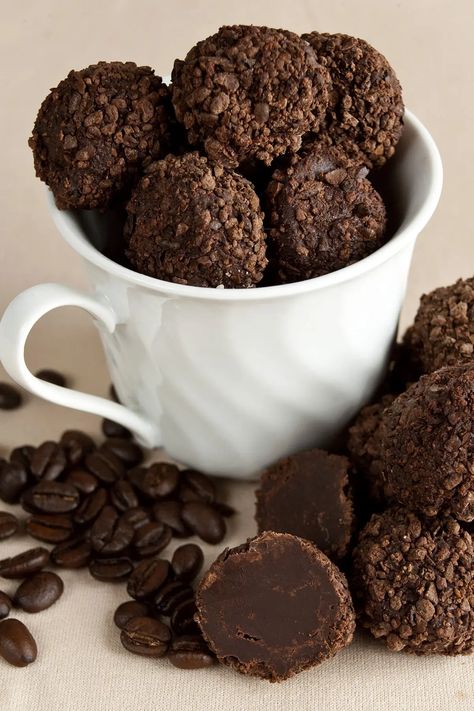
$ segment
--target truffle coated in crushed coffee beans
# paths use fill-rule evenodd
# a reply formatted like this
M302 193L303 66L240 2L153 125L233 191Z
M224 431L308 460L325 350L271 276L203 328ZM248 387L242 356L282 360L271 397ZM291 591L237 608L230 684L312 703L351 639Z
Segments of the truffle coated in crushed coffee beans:
M299 149L302 135L311 129L317 130L324 116L328 102L328 73L318 65L314 52L309 45L294 33L263 27L235 25L221 27L217 33L200 42L189 51L185 59L175 61L172 77L172 99L178 120L182 122L192 145L202 144L208 156L218 162L234 167L246 160L256 158L269 165L276 156Z
M128 218L125 227L128 258L135 269L144 274L181 284L206 287L246 288L256 285L261 279L267 263L263 217L258 198L250 183L239 175L210 162L195 152L180 157L170 156L153 164L137 186L127 207Z
M359 606L361 623L377 638L383 639L390 650L424 654L443 654L448 655L467 654L474 651L474 582L473 573L474 551L472 537L452 518L430 519L398 507L375 515L362 531L353 555L353 588L356 602Z

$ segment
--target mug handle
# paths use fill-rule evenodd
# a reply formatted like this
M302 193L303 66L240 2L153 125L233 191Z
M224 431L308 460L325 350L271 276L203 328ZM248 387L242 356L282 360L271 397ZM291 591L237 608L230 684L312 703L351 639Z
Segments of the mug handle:
M142 445L150 448L159 446L159 430L156 425L139 414L124 406L104 398L48 383L34 376L28 368L25 361L25 346L29 333L40 318L50 311L62 306L74 306L82 308L105 326L109 333L113 333L118 322L117 316L111 307L92 295L60 284L47 283L34 286L19 294L8 306L0 322L0 359L6 370L13 379L27 390L44 399L60 405L105 417L130 429Z

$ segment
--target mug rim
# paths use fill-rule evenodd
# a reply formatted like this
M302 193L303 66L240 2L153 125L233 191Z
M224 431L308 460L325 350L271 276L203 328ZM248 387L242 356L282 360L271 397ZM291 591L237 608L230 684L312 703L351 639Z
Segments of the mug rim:
M426 196L421 207L411 221L396 232L388 242L368 256L352 264L330 273L302 281L254 288L227 288L201 287L174 283L139 273L117 263L104 255L91 244L74 221L69 211L60 211L56 206L53 194L48 188L47 195L49 210L56 226L67 244L84 259L110 274L133 284L169 295L188 298L238 302L282 298L330 287L353 279L377 267L399 253L408 242L419 234L429 221L435 210L441 194L443 178L442 162L436 143L427 129L413 113L406 109L404 116L406 124L413 128L427 150L430 181Z

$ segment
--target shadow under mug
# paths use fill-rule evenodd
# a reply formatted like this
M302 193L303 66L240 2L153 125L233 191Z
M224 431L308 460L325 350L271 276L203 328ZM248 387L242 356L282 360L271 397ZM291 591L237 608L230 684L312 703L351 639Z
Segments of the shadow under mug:
M442 165L434 140L415 116L406 111L404 132L396 153L380 179L391 213L398 215L392 238L382 248L359 262L328 275L296 283L252 289L214 289L178 285L138 274L105 256L107 235L93 217L58 210L50 193L49 207L58 230L69 245L83 258L94 293L89 294L57 284L36 285L16 297L7 308L0 324L0 358L11 377L32 393L56 403L111 419L131 429L139 441L147 447L163 446L171 457L187 465L215 475L250 479L270 463L287 454L313 446L324 446L339 432L370 397L383 376L396 332L415 240L435 210L442 187ZM34 377L25 364L24 349L28 333L41 316L60 306L80 306L95 318L102 340L111 377L122 404L48 383Z

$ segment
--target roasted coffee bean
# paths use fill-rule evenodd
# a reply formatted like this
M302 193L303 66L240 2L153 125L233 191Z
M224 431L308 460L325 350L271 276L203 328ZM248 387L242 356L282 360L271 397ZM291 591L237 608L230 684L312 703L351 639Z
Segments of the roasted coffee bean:
M110 489L110 496L112 504L120 511L124 512L131 509L137 508L139 504L138 498L130 482L125 479L122 479L115 482Z
M19 522L17 518L12 514L7 512L0 511L0 540L6 539L14 535L18 531L19 527Z
M186 537L191 535L190 530L184 523L181 518L182 503L177 501L169 500L171 501L157 501L153 506L153 514L155 519L162 522L170 527L175 537Z
M233 516L236 512L234 508L227 504L220 502L215 502L213 503L213 507L225 518Z
M114 556L123 553L131 543L135 534L135 530L120 518L115 508L111 506L105 506L94 523L91 532L91 541L93 550L97 553L103 556Z
M130 620L137 617L147 617L149 614L149 607L144 603L132 600L123 603L117 608L114 614L114 623L119 629L123 629Z
M161 559L154 558L141 561L136 567L128 581L127 588L128 595L137 600L142 600L148 598L160 588L165 582L169 576L170 572L170 565L168 561Z
M16 592L14 598L14 604L26 612L35 613L45 610L54 604L62 595L64 588L63 582L59 576L52 572L44 571L36 574L22 582Z
M137 530L146 524L151 522L151 518L149 514L145 509L140 507L131 509L123 513L122 517L125 522L129 525L136 531Z
M141 483L137 484L145 495L152 499L158 499L167 497L173 494L179 484L180 473L178 469L175 465L164 462L160 462L152 465L146 469Z
M65 514L35 514L26 520L26 530L32 537L45 542L54 544L62 542L69 539L73 533L73 523L71 517Z
M79 493L75 487L63 482L42 480L23 494L22 501L28 511L37 511L43 513L68 513L76 509L80 502L80 497Z
M107 437L117 438L128 439L132 438L132 433L127 428L120 424L108 419L104 419L102 422L102 430L103 434Z
M140 446L131 440L126 438L115 437L113 438L108 438L101 447L99 451L111 452L123 462L127 468L130 468L141 464L144 458L144 453Z
M123 463L115 454L110 451L99 450L87 455L85 462L87 469L101 481L107 484L111 484L118 479L122 478L125 474L125 469Z
M12 557L4 559L0 561L0 577L8 579L22 579L40 571L49 563L49 551L43 547L38 547L26 550L22 553Z
M98 486L98 480L94 475L84 469L74 469L68 473L64 481L69 484L75 487L81 494L86 496L94 492Z
M176 578L185 582L191 582L195 578L202 568L204 560L204 556L200 547L192 543L181 545L176 549L172 557L171 565Z
M174 638L168 652L168 659L174 666L181 669L190 670L210 667L215 663L216 659L200 635L187 635Z
M193 501L202 501L206 503L213 503L215 500L215 486L211 479L204 474L198 471L189 469L181 472L181 482L179 494L180 500L184 502Z
M194 598L194 593L191 587L179 581L170 581L161 587L153 600L153 608L156 613L167 616L171 615L178 606L184 602Z
M27 471L29 471L31 463L32 458L36 448L31 445L23 445L13 449L10 454L10 462L19 464L26 468Z
M22 494L28 486L29 473L27 468L22 464L18 462L6 462L4 461L0 463L0 499L7 503L18 503Z
M35 641L28 629L23 623L16 619L7 619L0 622L0 656L4 658L10 664L17 667L24 667L35 661L37 657L37 646Z
M126 476L127 479L139 492L144 493L142 488L145 475L147 470L145 467L138 466L132 468L127 471Z
M57 479L63 472L67 464L66 455L62 447L55 442L47 441L40 445L35 451L32 456L30 469L33 475L36 479L42 479L50 481Z
M9 384L4 382L0 382L0 410L13 410L18 408L22 403L22 396L16 388Z
M98 516L108 501L108 494L105 488L100 487L85 498L77 509L74 514L74 522L82 526L91 524Z
M55 565L62 568L73 569L84 567L90 562L92 550L92 546L90 540L84 537L78 537L66 542L58 545L51 551L51 559Z
M0 620L5 619L9 614L13 605L12 601L8 595L0 590Z
M127 622L121 633L121 641L124 647L129 651L140 655L152 657L161 657L165 655L171 638L171 633L169 629L162 621L149 617L134 617Z
M108 558L92 560L89 565L89 570L92 576L98 580L105 582L122 582L126 580L133 571L133 564L129 558L125 557L119 557L115 558Z
M50 369L42 369L36 372L36 377L46 382L62 387L66 387L67 381L64 375L54 370Z
M184 635L199 634L200 629L197 623L195 622L194 617L197 612L195 601L192 598L183 602L175 608L170 618L171 628L176 635Z
M172 537L172 532L167 526L159 522L152 522L141 527L135 531L134 545L134 549L138 557L142 558L156 555L168 545Z
M76 430L67 430L61 435L60 443L64 451L65 451L68 462L72 465L77 465L83 462L85 458L89 453L93 452L95 448L95 444L92 438L84 432Z
M224 538L226 530L225 522L220 513L215 510L212 506L201 501L190 501L183 504L182 517L186 525L205 542L213 544L219 543Z

